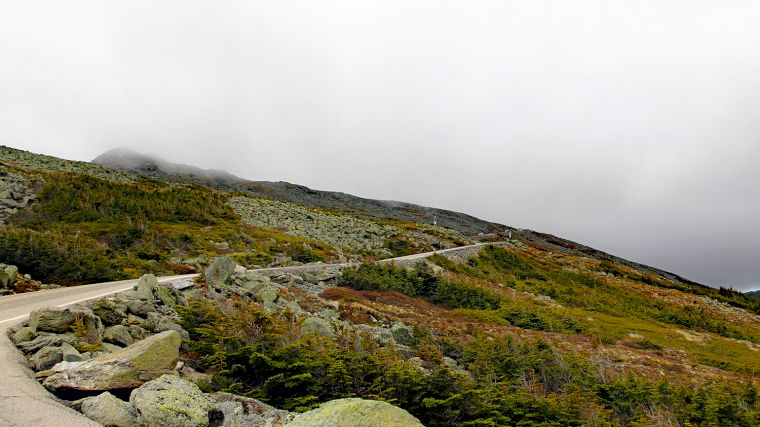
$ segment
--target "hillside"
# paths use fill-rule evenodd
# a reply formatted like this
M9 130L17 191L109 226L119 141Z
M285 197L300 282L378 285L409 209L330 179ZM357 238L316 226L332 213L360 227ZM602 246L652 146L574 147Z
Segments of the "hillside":
M94 159L93 163L106 167L171 182L200 184L218 190L233 191L285 201L309 207L339 211L379 219L426 223L432 224L435 218L440 225L468 235L502 232L509 228L503 225L484 221L466 214L401 202L373 200L338 192L317 191L304 186L283 182L249 181L229 174L171 163L164 160L122 149L113 149Z
M186 308L178 308L177 319L187 333L183 358L198 373L195 380L204 392L226 391L247 396L290 411L303 412L329 400L352 397L386 400L407 410L427 425L590 425L601 426L670 425L759 425L760 409L755 374L760 368L760 301L730 289L715 289L551 235L494 224L463 214L401 203L377 201L286 184L246 181L223 172L202 170L121 151L99 157L100 165L62 160L1 147L0 174L7 190L0 240L0 262L15 265L44 283L77 284L156 274L202 271L217 257L226 255L247 269L271 265L327 264L353 260L352 267L335 266L340 272L260 275L253 272L226 276L219 284L208 278ZM459 253L429 256L423 262L380 264L373 261L475 242L486 237L495 244ZM513 236L480 235L511 229Z

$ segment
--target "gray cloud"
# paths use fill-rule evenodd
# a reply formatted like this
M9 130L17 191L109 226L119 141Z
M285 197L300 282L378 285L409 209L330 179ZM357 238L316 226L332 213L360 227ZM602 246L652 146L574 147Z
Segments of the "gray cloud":
M760 200L754 187L759 180L760 138L760 6L755 1L603 1L327 1L320 2L72 1L5 2L0 9L0 142L10 146L87 161L109 148L123 146L189 164L224 169L250 179L283 180L375 198L404 200L458 210L515 226L550 232L714 285L730 284L741 289L760 287Z

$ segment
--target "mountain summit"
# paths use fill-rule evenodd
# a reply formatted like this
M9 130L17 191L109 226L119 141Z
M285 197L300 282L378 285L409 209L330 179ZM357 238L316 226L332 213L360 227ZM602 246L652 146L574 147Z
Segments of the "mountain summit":
M179 178L215 179L236 180L241 180L241 179L223 170L205 169L193 166L180 164L167 161L158 157L144 154L125 148L115 148L104 153L95 158L92 163L115 169L146 175L150 175L160 178L166 178L170 177Z

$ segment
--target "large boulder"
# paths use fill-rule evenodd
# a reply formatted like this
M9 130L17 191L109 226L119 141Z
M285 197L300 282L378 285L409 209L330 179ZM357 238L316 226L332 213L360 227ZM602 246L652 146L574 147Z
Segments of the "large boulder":
M121 400L107 391L97 396L84 399L81 404L81 410L84 415L102 425L112 427L131 427L136 425L137 421L137 414L132 405Z
M75 332L79 338L84 340L91 344L99 343L102 337L103 327L101 320L90 309L84 308L55 308L49 307L36 310L31 313L29 319L28 324L33 330L57 333Z
M423 427L419 420L404 410L386 402L360 399L356 398L346 398L328 402L313 410L300 414L290 423L285 426L290 427L352 427L356 426L369 427Z
M236 263L228 256L223 256L215 259L214 260L209 267L207 267L204 273L207 285L222 285L226 283L234 273L236 268Z
M100 391L138 387L144 383L165 374L172 374L178 360L181 337L177 331L167 331L149 337L130 346L83 362L63 362L56 365L51 369L54 373L45 380L43 384L46 388L53 390L62 389L69 389L91 391Z
M137 419L138 425L147 426L177 427L206 427L209 423L209 412L214 407L210 401L194 383L172 375L163 375L157 379L146 383L132 392L130 396L130 402L137 411Z

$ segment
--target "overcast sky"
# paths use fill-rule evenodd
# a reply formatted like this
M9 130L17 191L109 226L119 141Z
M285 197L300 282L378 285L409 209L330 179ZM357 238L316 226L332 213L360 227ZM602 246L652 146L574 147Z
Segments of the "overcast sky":
M740 289L760 288L760 3L754 0L708 1L592 1L364 0L282 1L24 1L0 2L0 144L72 159L89 160L112 147L126 147L197 166L225 169L248 179L281 180L373 198L401 200L462 211L517 227L553 233L637 261L664 268L711 285L730 285Z

